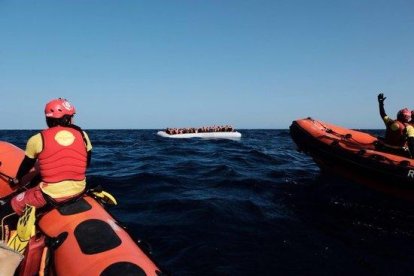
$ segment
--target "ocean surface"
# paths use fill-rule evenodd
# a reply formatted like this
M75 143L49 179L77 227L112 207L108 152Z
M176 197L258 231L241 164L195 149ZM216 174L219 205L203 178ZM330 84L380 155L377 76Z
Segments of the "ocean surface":
M155 130L89 130L89 135L94 147L91 166L88 171L88 181L90 185L101 185L118 199L119 205L109 209L123 225L127 226L135 238L145 241L152 252L152 256L163 269L173 275L414 275L414 204L387 196L336 176L322 174L310 157L296 151L288 130L240 130L243 136L240 140L171 139L158 137ZM24 130L18 131L0 130L0 139L24 148L27 139L38 131Z

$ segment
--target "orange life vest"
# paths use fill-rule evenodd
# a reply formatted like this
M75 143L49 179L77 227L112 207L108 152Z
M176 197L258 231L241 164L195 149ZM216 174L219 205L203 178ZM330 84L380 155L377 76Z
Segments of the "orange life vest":
M396 120L392 123L397 123L399 127L398 130L392 130L390 126L387 126L385 134L385 143L392 146L403 147L406 145L406 134L405 130L407 125L399 121Z
M87 166L87 155L86 146L81 132L73 128L67 127L57 126L42 131L41 133L43 141L43 148L38 157L40 172L42 177L42 181L46 183L55 183L67 180L75 180L77 181L84 180Z

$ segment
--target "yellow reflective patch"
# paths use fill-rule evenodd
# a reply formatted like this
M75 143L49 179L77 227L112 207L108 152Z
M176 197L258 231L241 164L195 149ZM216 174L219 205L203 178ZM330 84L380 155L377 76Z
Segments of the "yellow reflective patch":
M407 136L410 137L414 137L414 130L413 126L409 125L409 127L408 125L406 129L407 131Z
M84 190L86 186L86 180L77 181L71 180L66 180L61 182L50 184L42 182L40 184L41 191L53 198L59 198L71 196L76 195L84 191Z
M54 138L57 143L63 146L68 146L72 144L74 143L75 137L71 132L64 130L57 132Z
M27 205L23 214L19 219L17 225L17 229L8 242L8 246L14 250L19 252L19 253L23 254L28 243L31 237L35 235L35 222L36 218L35 213L35 207Z
M399 124L398 123L395 123L391 124L390 128L394 131L398 130L399 128Z

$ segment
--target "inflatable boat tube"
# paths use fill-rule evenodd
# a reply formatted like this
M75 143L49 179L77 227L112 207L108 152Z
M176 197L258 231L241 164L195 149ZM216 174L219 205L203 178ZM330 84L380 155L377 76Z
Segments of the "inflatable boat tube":
M17 187L9 186L9 180L16 177L20 165L23 160L25 155L23 150L7 142L0 141L0 199L7 197L16 192ZM29 174L22 178L22 185L26 185L37 173L37 164L34 169L31 170Z
M124 275L141 275L156 276L164 275L149 255L129 234L120 224L104 207L104 201L91 192L74 201L55 207L51 205L37 211L37 229L35 236L31 237L24 253L24 258L15 275L52 275L62 276L85 275L117 276ZM0 181L0 194L8 200L15 193L20 191L9 186L8 178L16 176L17 171L24 156L24 151L7 142L0 142L0 168L1 172ZM15 229L16 221L2 224L1 235L6 241ZM36 171L29 173L28 177L33 177ZM17 220L9 216L10 221ZM50 273L43 274L45 270Z
M62 206L49 212L41 217L38 224L41 231L48 237L52 237L58 240L59 246L53 250L53 266L57 275L104 275L108 276L131 275L161 275L161 272L155 264L119 224L96 200L89 196L85 196L76 202Z

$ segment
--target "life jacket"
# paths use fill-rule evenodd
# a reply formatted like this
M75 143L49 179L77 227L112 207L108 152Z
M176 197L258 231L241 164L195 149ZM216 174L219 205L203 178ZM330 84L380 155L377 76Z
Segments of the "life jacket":
M56 126L42 131L43 148L41 152L38 156L40 172L43 182L48 183L55 183L67 180L72 180L79 181L84 180L87 166L87 154L86 145L84 141L83 132L73 128L69 127Z
M406 128L408 125L401 122L397 120L396 120L392 123L397 123L399 127L397 130L392 130L390 126L387 126L385 134L385 143L390 146L400 147L404 147L406 144Z

